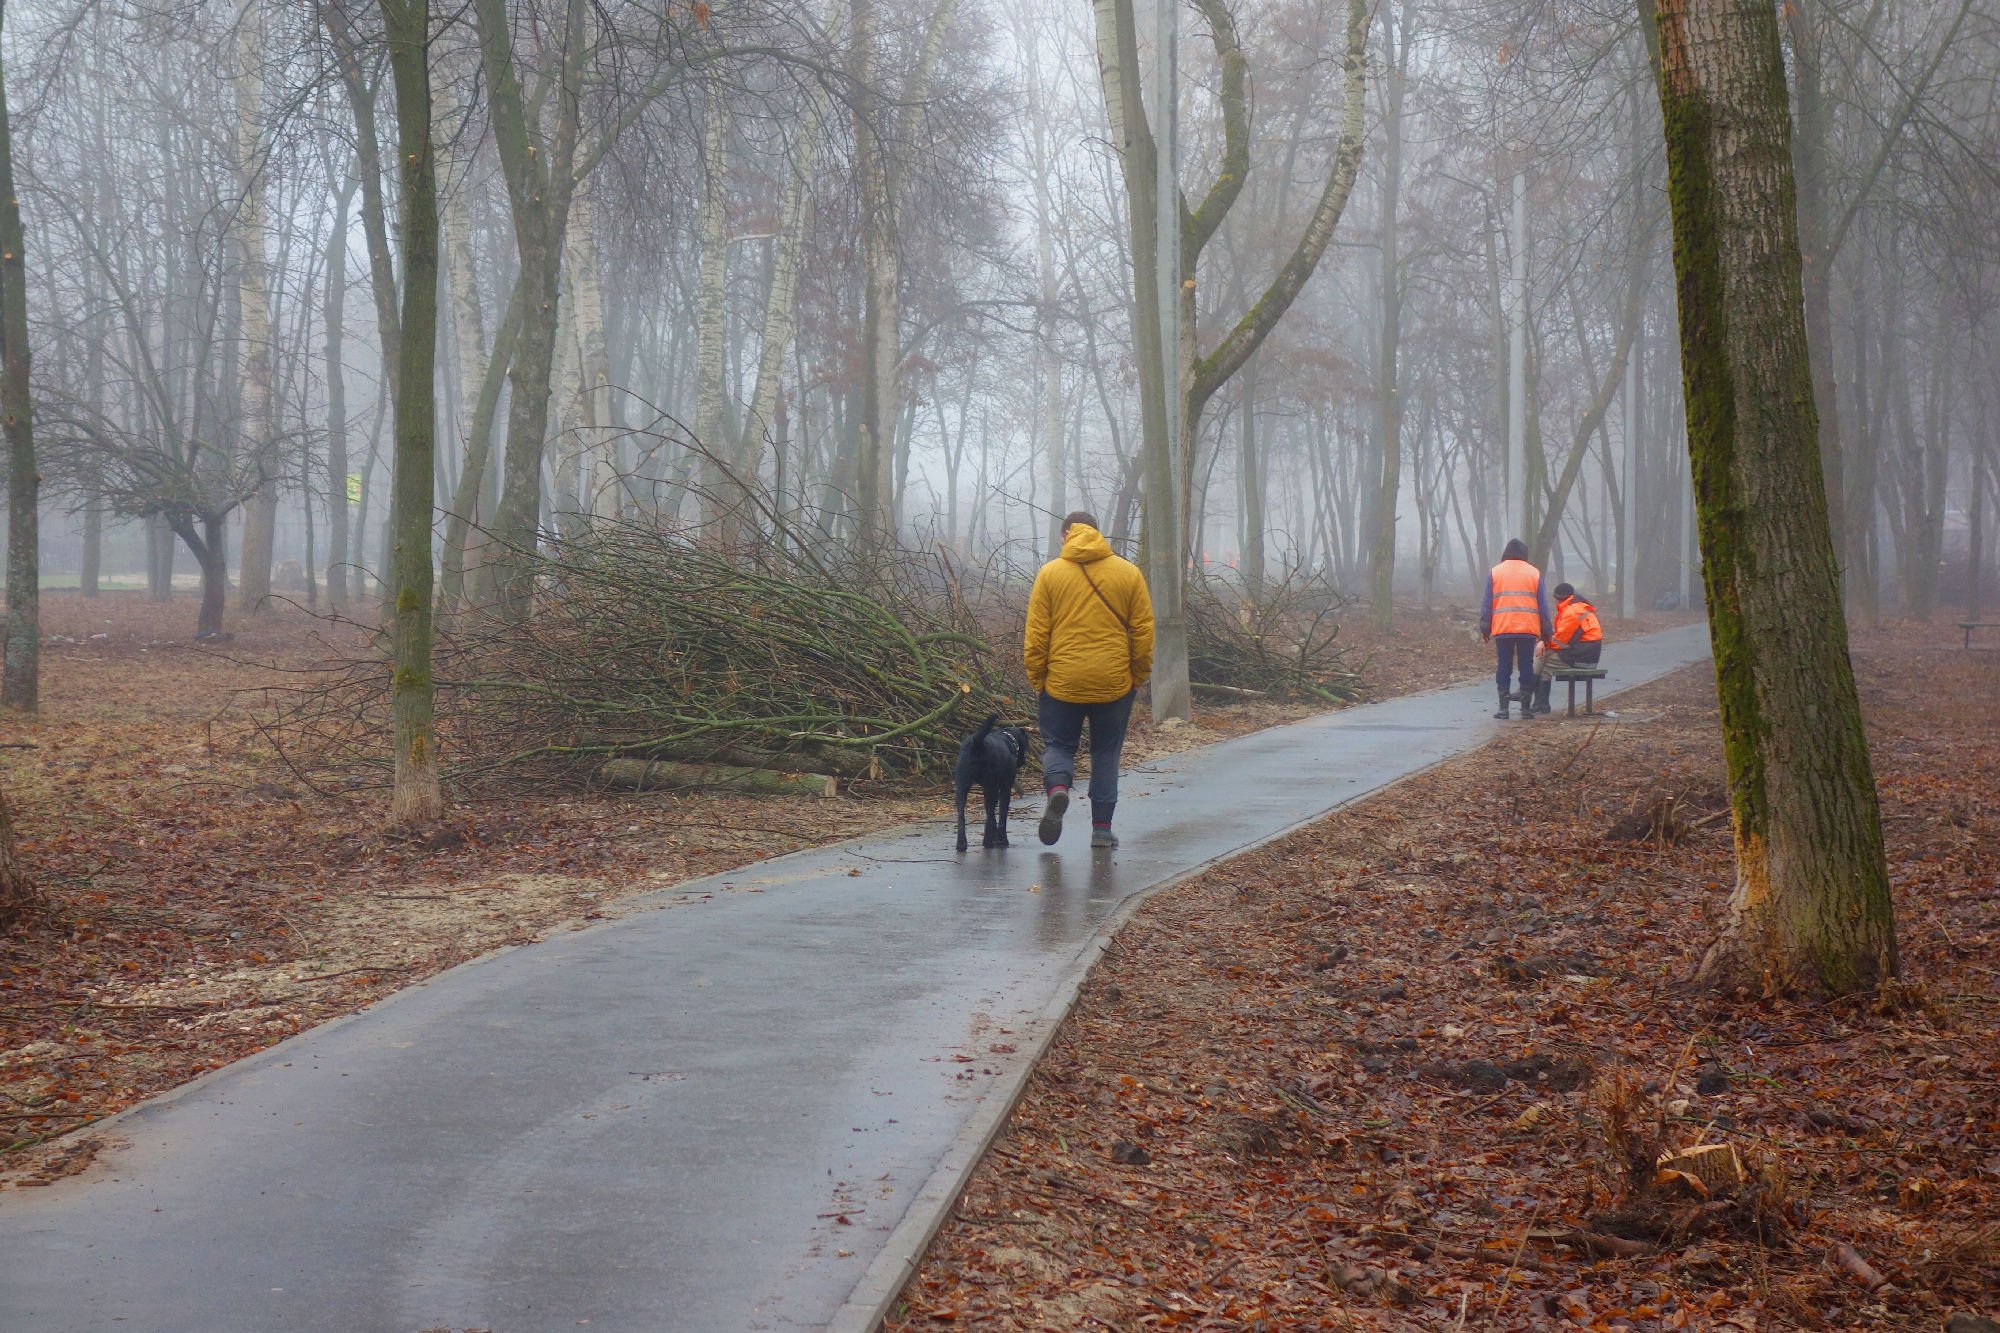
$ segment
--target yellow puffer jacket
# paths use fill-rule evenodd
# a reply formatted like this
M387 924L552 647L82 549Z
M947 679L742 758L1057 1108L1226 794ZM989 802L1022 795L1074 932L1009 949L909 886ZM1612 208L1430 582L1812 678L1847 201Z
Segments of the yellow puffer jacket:
M1024 657L1030 684L1059 700L1072 703L1100 703L1118 699L1150 676L1154 647L1154 616L1145 580L1136 566L1114 554L1105 538L1095 529L1078 523L1069 529L1060 557L1045 564L1035 579L1027 614Z

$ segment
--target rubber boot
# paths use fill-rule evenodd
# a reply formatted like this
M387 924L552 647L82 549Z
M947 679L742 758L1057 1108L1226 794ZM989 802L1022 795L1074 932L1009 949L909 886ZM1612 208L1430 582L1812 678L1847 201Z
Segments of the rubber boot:
M1505 685L1499 685L1498 690L1499 709L1493 716L1499 720L1508 720L1510 716L1510 704L1512 696Z
M1546 715L1552 713L1552 704L1551 699L1553 683L1553 678L1544 676L1538 680L1536 709L1539 713Z

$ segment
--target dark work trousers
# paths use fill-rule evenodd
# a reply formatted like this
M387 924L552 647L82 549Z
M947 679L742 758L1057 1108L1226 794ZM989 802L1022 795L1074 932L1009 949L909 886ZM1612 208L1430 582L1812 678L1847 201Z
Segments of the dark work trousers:
M1119 761L1137 691L1132 691L1117 699L1100 703L1070 703L1041 692L1038 702L1038 719L1044 744L1043 769L1045 790L1073 786L1075 756L1086 720L1089 724L1091 771L1089 785L1093 826L1110 826L1117 799Z
M1537 682L1534 667L1534 650L1539 638L1533 634L1498 634L1493 636L1497 659L1496 682L1502 694L1508 691L1510 678L1517 664L1522 696L1531 698Z
M1564 666L1596 666L1600 661L1602 645L1601 641L1573 643L1556 651L1553 655L1557 662Z

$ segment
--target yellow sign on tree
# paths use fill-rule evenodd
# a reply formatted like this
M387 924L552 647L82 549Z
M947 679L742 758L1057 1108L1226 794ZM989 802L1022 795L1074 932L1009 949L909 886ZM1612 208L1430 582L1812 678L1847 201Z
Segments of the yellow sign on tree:
M346 483L347 501L351 504L357 504L361 501L362 489L362 479L361 474L351 472L347 474Z

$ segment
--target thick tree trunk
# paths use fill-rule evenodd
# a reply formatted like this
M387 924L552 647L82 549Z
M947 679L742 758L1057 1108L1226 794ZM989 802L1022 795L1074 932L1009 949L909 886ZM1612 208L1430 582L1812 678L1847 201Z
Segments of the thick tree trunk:
M397 100L401 252L403 258L399 390L394 407L393 562L392 703L395 765L391 815L397 825L429 823L443 814L433 713L432 643L433 589L432 539L435 504L435 366L439 261L436 167L432 137L428 58L429 0L380 0Z
M1707 598L1734 815L1738 876L1727 927L1702 964L1702 979L1717 985L1844 992L1877 984L1897 973L1897 951L1875 790L1851 667L1820 457L1803 307L1785 79L1775 9L1759 0L1656 0L1659 76L1673 217L1688 426Z
M39 476L33 425L24 230L14 185L13 146L4 75L0 75L0 423L8 450L9 524L6 560L6 643L0 683L0 704L25 712L37 711L39 700ZM0 6L0 26L4 26L4 6Z
M201 600L195 637L202 640L221 637L227 594L226 515L201 515L199 528L194 515L168 515L167 522L197 560L201 578Z

